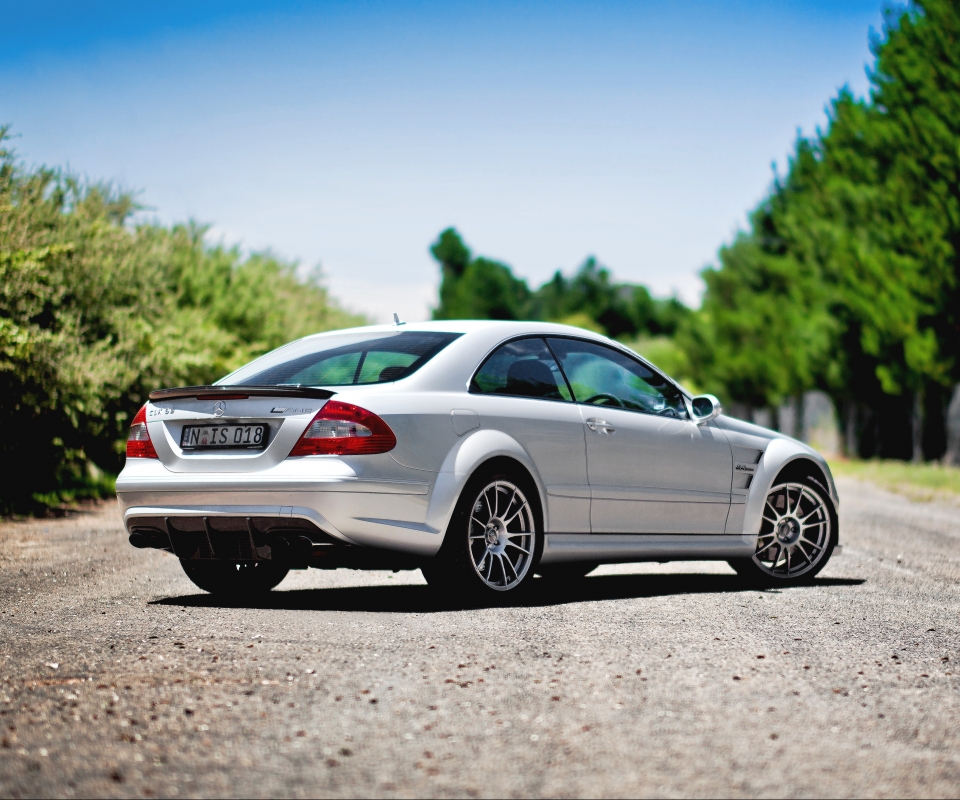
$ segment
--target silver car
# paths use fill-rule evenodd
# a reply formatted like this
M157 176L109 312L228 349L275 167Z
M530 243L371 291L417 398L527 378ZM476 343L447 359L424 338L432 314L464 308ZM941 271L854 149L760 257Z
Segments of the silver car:
M747 580L784 585L812 579L838 550L837 491L826 461L807 444L725 415L713 395L694 396L628 348L603 336L568 326L535 322L450 321L360 328L308 336L263 356L212 385L155 391L133 421L117 494L131 545L173 552L194 584L209 592L240 595L270 590L293 568L421 569L430 585L469 596L505 597L531 586L535 574L552 581L576 581L601 563L725 559Z

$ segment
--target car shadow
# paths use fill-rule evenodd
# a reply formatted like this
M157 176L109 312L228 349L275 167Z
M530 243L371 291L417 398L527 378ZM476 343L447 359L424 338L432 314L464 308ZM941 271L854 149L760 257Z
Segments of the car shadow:
M518 598L498 598L493 602L468 602L436 591L425 585L388 585L275 591L265 595L227 600L207 593L157 599L149 604L199 608L246 608L287 610L399 613L433 613L482 608L523 607L549 607L576 603L686 595L749 592L780 593L805 588L863 585L864 579L818 578L805 587L761 589L746 584L735 575L690 574L593 576L572 584L558 585L538 578L527 592Z

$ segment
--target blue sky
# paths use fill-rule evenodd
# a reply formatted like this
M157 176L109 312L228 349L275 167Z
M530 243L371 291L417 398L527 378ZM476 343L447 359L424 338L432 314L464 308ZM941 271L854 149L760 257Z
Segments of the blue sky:
M501 259L534 284L595 254L621 280L644 282L661 296L676 291L690 303L699 298L699 271L733 235L771 183L773 161L783 167L798 130L809 133L825 121L824 107L842 85L865 93L870 31L881 28L880 2L603 3L271 3L5 3L4 47L0 49L0 122L12 124L15 146L25 163L58 165L138 191L150 217L165 223L193 218L210 224L212 240L275 252L308 265L321 263L334 293L346 305L385 320L394 309L410 320L425 318L435 295L438 271L427 250L439 230L455 224L476 252Z

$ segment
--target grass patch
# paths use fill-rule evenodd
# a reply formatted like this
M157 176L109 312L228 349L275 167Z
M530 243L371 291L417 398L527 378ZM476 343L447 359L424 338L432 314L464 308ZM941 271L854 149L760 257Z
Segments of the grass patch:
M834 475L854 477L872 482L886 489L903 494L919 500L932 500L937 499L960 500L960 468L932 463L918 464L892 460L872 460L862 461L856 460L836 459L829 462Z

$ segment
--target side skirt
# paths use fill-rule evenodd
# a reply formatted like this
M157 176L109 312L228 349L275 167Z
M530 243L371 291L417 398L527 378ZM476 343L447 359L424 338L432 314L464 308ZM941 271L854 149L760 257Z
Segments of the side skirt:
M614 534L573 534L555 533L545 535L544 549L540 564L585 561L596 561L609 563L639 561L698 560L725 560L735 558L752 557L756 546L756 537L739 535L697 535L657 534L628 535Z

